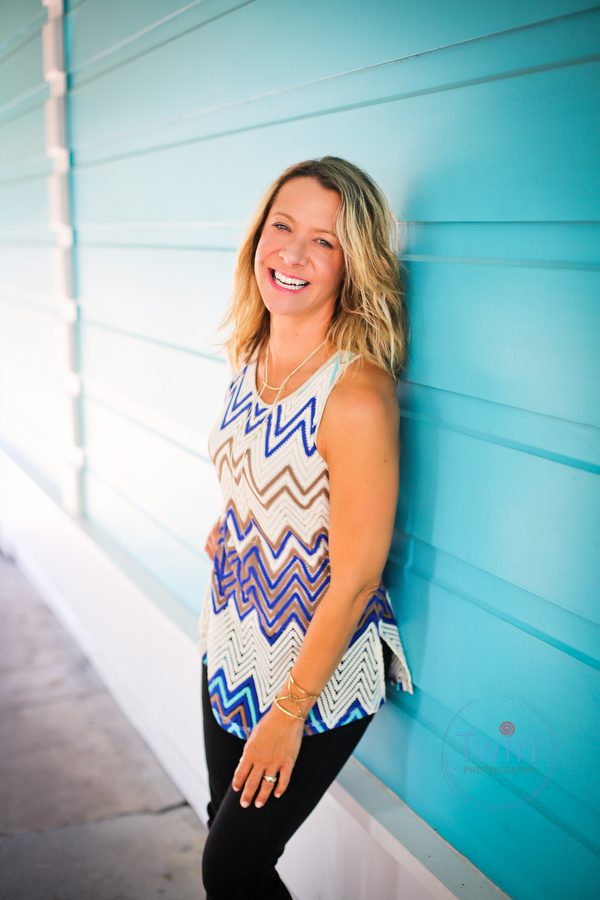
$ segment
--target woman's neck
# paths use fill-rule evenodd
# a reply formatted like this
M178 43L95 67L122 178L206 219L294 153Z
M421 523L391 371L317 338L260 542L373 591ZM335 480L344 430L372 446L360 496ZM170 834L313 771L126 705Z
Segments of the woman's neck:
M281 324L271 321L270 333L263 349L262 357L268 348L269 355L269 381L276 383L291 371L321 344L323 344L307 363L307 367L314 368L318 367L334 352L335 348L326 338L329 324L301 328L285 322Z

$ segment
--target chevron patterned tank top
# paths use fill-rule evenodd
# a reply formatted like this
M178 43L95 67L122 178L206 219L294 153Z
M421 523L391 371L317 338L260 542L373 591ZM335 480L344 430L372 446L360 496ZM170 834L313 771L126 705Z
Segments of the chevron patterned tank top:
M328 527L329 494L327 465L315 447L317 431L329 393L355 355L338 350L303 384L275 405L265 405L256 392L257 352L231 381L226 393L223 413L210 432L207 449L216 468L225 501L211 573L197 627L197 647L207 671L211 707L218 723L228 732L245 740L272 704L292 668L313 615L329 584ZM344 725L377 711L385 701L385 675L400 689L413 693L412 680L388 594L383 581L368 603L340 663L306 718L304 735L312 735ZM388 645L389 669L385 670L382 640Z

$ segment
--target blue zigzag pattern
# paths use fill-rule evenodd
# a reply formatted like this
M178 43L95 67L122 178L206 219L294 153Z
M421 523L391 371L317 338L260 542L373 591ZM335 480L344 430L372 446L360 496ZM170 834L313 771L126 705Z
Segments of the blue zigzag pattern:
M244 722L251 723L250 728L254 727L267 711L261 712L259 699L254 686L254 680L251 676L242 682L233 690L229 691L224 669L220 666L208 681L208 688L214 715L220 725L242 739L246 738ZM335 722L334 727L339 727L361 719L371 713L356 699ZM316 702L311 709L306 721L307 730L309 734L323 733L329 729ZM379 706L383 705L386 699L382 697Z
M261 718L259 700L252 676L246 679L234 690L228 691L224 668L218 668L208 682L208 687L213 711L219 724L242 739L246 738L242 714L239 707L243 706L245 713L246 721L253 725ZM221 715L221 709L225 713L226 722Z
M263 424L266 416L267 424L264 439L264 453L267 458L275 453L298 431L301 436L304 449L307 456L312 456L316 450L316 444L313 438L316 431L316 398L312 396L286 421L282 422L283 406L276 406L275 418L269 406L261 406L257 401L253 401L253 393L250 386L242 395L246 373L249 366L246 365L237 377L232 381L228 390L229 396L220 426L221 432L246 413L244 433L249 434Z

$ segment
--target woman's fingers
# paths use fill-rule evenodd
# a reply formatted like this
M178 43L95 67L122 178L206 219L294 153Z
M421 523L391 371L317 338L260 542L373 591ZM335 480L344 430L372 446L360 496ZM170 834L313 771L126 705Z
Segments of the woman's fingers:
M264 780L264 775L268 774L277 776L279 774L273 769L267 769L262 775L260 789L258 795L255 800L255 807L262 807L269 797L276 785L276 782L272 782Z
M263 770L254 766L246 780L240 801L240 804L244 807L249 806L257 791L261 785Z
M274 790L273 793L276 798L280 797L288 787L295 762L288 759L281 767L279 771L277 783L273 785Z
M247 778L251 771L253 766L252 762L248 759L246 759L243 754L236 768L232 780L232 786L233 790L237 791L241 790L245 783Z
M242 758L236 769L231 783L234 791L241 791L240 804L245 807L249 805L259 785L260 779L257 775L260 770L249 761L246 761Z

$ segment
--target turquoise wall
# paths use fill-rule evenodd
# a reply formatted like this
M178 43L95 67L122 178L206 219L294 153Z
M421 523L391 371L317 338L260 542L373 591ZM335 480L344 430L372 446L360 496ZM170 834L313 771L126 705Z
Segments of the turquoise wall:
M594 777L598 740L598 605L599 447L598 360L600 8L575 2L440 3L266 0L217 2L83 0L68 5L65 23L69 73L69 135L73 167L71 179L86 451L85 494L87 516L195 614L208 576L204 539L220 508L220 495L205 445L228 379L213 335L230 290L235 252L256 203L271 180L290 162L329 153L346 157L372 173L407 226L404 252L412 333L409 363L399 393L402 415L401 491L394 542L386 573L416 687L413 697L392 691L356 756L448 841L514 898L595 897L600 881L598 779ZM39 28L43 19L35 2L2 5L0 141L0 292L4 351L10 337L10 361L1 363L3 436L14 444L11 415L24 419L20 449L53 478L57 459L28 435L33 422L47 434L57 414L48 265Z

